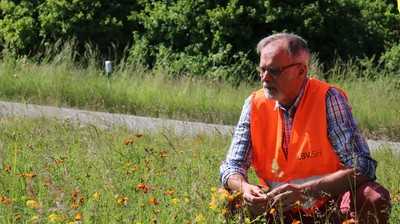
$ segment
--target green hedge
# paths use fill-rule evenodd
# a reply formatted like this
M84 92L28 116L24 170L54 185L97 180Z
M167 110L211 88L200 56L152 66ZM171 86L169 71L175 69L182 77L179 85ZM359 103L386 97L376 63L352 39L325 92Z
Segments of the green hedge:
M320 61L328 65L339 57L345 60L356 57L379 57L396 45L400 36L400 16L393 1L335 0L311 0L291 1L273 0L265 1L243 0L221 0L217 1L203 0L194 1L188 0L170 0L158 1L150 0L118 1L96 0L22 0L18 1L2 0L0 4L0 40L3 48L18 55L28 55L32 56L46 52L46 48L56 43L74 39L78 45L76 51L82 53L88 43L99 49L103 58L117 55L122 56L127 45L129 50L128 62L138 64L150 68L158 68L173 76L189 75L204 76L214 79L226 79L234 83L255 78L254 65L257 61L255 45L261 38L273 33L284 31L297 33L309 41L312 51L316 53ZM384 56L386 62L390 60L390 56Z

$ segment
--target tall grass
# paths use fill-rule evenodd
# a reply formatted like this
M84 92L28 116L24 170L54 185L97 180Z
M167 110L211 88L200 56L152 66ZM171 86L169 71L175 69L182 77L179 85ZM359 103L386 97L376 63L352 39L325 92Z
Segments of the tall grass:
M261 86L257 83L244 83L236 88L227 83L220 81L207 80L185 76L181 78L168 78L161 66L149 71L138 65L127 64L122 60L120 64L115 65L115 70L110 79L106 77L99 64L95 53L87 54L84 66L73 62L77 56L73 54L72 47L67 47L53 58L46 59L39 63L31 61L25 58L15 59L5 56L0 63L0 99L13 101L80 108L85 109L133 114L138 115L225 124L235 124L238 120L243 102L250 93ZM318 68L312 73L322 77L327 76L331 77L329 81L338 85L348 92L355 116L364 132L371 137L385 137L394 140L400 140L400 104L398 100L400 96L400 80L398 76L384 74L372 65L368 64L363 67L356 63L346 63L338 61L334 67L327 72L321 72Z
M133 133L123 129L104 131L91 126L86 127L73 125L68 122L57 122L50 120L30 120L13 118L15 119L0 119L0 194L0 223L67 223L77 221L87 223L224 223L221 211L210 208L214 188L219 186L218 168L231 139L223 136L199 136L183 138L165 133L150 136L145 133ZM394 199L390 223L396 223L400 220L399 181L398 171L400 158L387 149L374 153L375 158L382 164L378 168L378 179L383 185L388 187Z

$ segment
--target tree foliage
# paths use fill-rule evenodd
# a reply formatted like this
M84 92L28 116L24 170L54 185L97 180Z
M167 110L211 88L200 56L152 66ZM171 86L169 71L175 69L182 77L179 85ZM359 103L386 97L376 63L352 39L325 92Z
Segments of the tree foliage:
M104 0L2 0L0 4L0 40L2 47L19 55L34 55L45 52L46 47L73 39L77 42L77 51L84 51L87 42L98 48L103 56L108 56L113 45L116 53L122 55L124 47L129 47L129 63L136 63L149 68L161 68L172 76L189 75L207 76L216 79L227 79L234 83L256 77L254 66L257 61L255 46L260 39L275 32L292 32L300 35L309 41L311 50L317 54L320 61L327 65L338 58L345 60L356 57L380 56L397 44L400 36L400 16L393 1L335 0L298 0L294 1L282 0L257 1L253 0L220 0L216 1L202 0L195 1L187 0L133 0L108 1Z

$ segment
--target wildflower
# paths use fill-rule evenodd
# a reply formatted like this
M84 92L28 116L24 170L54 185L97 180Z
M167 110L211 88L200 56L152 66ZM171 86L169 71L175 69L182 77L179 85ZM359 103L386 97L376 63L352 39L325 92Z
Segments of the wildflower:
M54 159L54 163L57 165L60 165L64 163L65 159L63 158L59 159Z
M203 215L202 214L198 214L195 218L195 223L204 223L205 221L205 219Z
M17 213L14 215L14 219L17 221L21 219L22 217L23 216L19 213Z
M171 204L175 205L179 204L180 200L178 198L174 198L172 199L171 200Z
M217 192L219 196L219 200L224 201L226 200L224 199L227 199L230 194L227 190L223 188L219 188Z
M150 189L149 186L143 183L139 183L136 187L136 189L145 193L147 193L149 190Z
M341 223L343 224L354 224L358 223L355 219L351 218L351 219L346 220Z
M160 157L162 158L166 158L167 156L167 151L163 150L159 152Z
M17 174L17 176L19 176L27 178L32 178L38 176L34 173L30 172L29 173L25 173Z
M159 203L156 198L152 197L148 200L148 203L151 205L158 205Z
M33 200L27 200L26 202L26 206L29 208L33 209L37 209L40 208L40 205L37 201Z
M277 212L275 208L271 208L269 212L270 215L275 215Z
M211 192L213 193L217 192L217 188L215 187L211 187Z
M294 219L292 222L292 224L300 224L302 223L298 220Z
M184 200L185 203L189 203L190 201L191 200L187 197L185 197Z
M124 196L117 196L117 203L121 206L127 206L128 202L128 197Z
M125 139L123 143L125 144L123 145L130 145L134 143L134 140L132 138L128 138L126 139Z
M99 201L100 200L100 196L101 196L100 192L97 192L96 190L95 194L94 192L92 196L95 201Z
M218 201L214 198L216 197L212 197L210 204L209 202L209 207L210 209L215 211L216 210L218 209Z
M65 219L61 216L55 213L53 213L48 216L48 221L51 222L60 222L64 220Z
M172 189L168 190L167 189L164 193L164 195L170 196L174 194L176 192Z
M75 221L81 221L82 219L82 214L79 212L77 212L74 217Z
M9 198L5 196L0 196L0 203L6 205L10 205L12 202L13 201Z
M11 172L11 166L9 165L5 165L4 170L5 171L9 173Z

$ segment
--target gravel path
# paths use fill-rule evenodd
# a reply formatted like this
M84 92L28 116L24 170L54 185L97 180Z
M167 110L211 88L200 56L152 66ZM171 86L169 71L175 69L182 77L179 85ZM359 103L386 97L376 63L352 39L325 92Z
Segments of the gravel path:
M102 128L107 129L115 127L126 127L133 132L148 133L154 133L162 131L177 134L175 135L191 136L199 134L222 135L232 135L234 128L233 126L223 125L208 124L197 122L190 122L166 119L145 117L121 114L115 114L103 112L95 112L82 110L27 104L7 102L0 101L0 117L11 117L15 116L19 117L38 118L42 117L53 118L59 120L69 120L74 123L83 125L90 124ZM367 140L371 150L379 149L381 146L386 145L392 148L400 151L400 142L394 142Z

